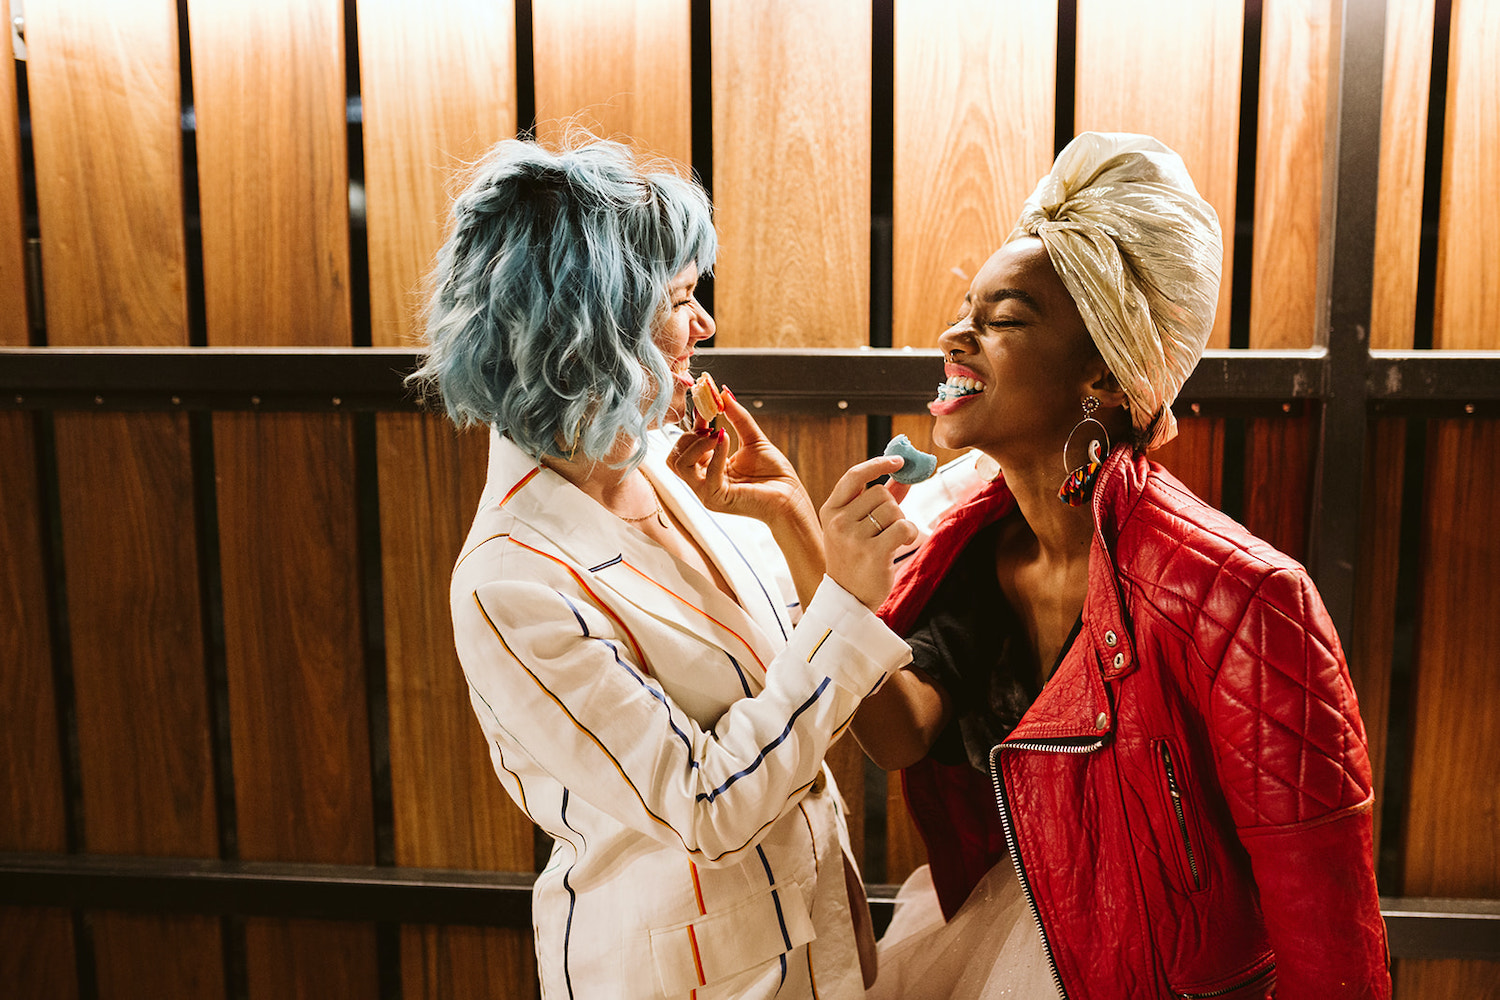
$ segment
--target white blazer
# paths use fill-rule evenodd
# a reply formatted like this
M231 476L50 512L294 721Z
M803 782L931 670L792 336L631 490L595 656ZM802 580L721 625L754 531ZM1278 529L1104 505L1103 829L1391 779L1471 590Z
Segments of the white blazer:
M451 595L457 649L497 774L512 799L555 840L551 858L535 884L533 910L540 981L547 998L861 997L863 993L841 855L848 847L841 799L821 760L861 700L910 657L907 646L843 588L825 579L794 631L785 596L751 549L770 536L759 524L711 515L664 463L666 436L655 434L644 472L739 596L739 603L503 437L493 434L486 492L454 573Z

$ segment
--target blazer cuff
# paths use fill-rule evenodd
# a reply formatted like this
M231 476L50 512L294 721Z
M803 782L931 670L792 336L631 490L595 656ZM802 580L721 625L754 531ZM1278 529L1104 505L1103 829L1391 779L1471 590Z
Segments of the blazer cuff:
M869 608L825 574L795 631L792 643L810 665L830 678L836 685L859 698L865 697L878 687L885 677L911 660L911 652L906 642L888 628Z

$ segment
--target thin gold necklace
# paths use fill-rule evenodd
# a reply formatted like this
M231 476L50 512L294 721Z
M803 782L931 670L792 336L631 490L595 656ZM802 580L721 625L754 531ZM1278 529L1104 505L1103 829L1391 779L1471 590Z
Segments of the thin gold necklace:
M633 517L617 514L620 519L629 523L638 523L655 516L662 527L670 530L671 524L665 515L658 496L653 488L653 497L655 504L655 509L644 515Z

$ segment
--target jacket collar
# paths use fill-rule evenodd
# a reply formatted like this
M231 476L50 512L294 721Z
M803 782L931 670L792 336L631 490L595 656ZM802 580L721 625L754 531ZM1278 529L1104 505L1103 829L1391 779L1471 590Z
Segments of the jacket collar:
M545 468L502 434L492 433L486 503L496 503L588 577L652 617L696 636L704 636L739 659L742 649L749 659L745 673L753 679L764 679L764 668L783 643L770 639L787 633L782 605L764 593L759 577L691 491L665 464L665 438L653 434L642 470L655 486L664 505L677 517L734 589L741 603L732 600L703 575L672 556L552 470Z

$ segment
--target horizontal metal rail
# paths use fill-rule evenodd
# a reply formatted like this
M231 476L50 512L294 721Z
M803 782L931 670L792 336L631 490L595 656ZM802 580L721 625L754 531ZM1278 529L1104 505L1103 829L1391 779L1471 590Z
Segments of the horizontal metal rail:
M408 348L0 348L0 408L44 410L387 411L415 409L421 404L403 380L418 364L419 353ZM696 362L758 411L814 415L923 413L942 375L938 351L901 349L709 349L700 352ZM1328 353L1319 348L1300 351L1209 350L1185 385L1175 408L1183 415L1247 412L1292 412L1300 402L1328 399ZM1376 412L1447 416L1500 415L1500 352L1384 351L1370 354L1367 404Z
M308 918L370 922L530 928L532 874L438 869L243 862L102 855L0 854L0 905L289 918ZM1381 898L1393 957L1500 960L1500 900L1469 899ZM874 884L867 889L876 926L887 926L898 886Z

